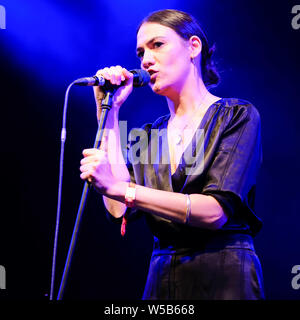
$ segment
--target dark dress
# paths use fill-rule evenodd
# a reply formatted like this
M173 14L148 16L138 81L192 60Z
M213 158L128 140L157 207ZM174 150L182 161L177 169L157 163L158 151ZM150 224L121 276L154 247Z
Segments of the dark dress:
M139 152L137 156L137 148L132 148L134 141L130 144L128 166L132 181L139 185L162 190L190 194L196 193L213 196L220 204L228 217L228 221L221 229L214 231L178 223L147 213L132 210L129 216L133 219L143 213L154 236L154 248L150 263L149 271L143 299L264 299L261 265L253 247L253 238L261 228L262 222L254 212L254 203L256 179L261 160L260 120L259 113L253 105L244 100L223 98L210 106L206 112L191 143L182 156L182 160L175 173L171 176L168 146L164 145L167 140L167 125L170 115L163 116L152 124L146 124L140 130ZM133 137L137 136L139 131L135 131Z

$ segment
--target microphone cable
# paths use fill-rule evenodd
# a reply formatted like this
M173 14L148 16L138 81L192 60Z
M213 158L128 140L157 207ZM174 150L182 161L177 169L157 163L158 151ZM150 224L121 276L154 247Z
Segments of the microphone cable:
M75 81L68 86L65 95L63 113L62 127L61 134L61 144L60 153L59 172L58 195L57 206L56 221L55 228L55 232L53 248L52 266L51 275L50 298L52 302L53 298L55 279L55 274L56 262L57 248L59 229L61 206L62 191L63 173L64 153L64 149L66 138L66 122L67 108L70 89L74 85Z

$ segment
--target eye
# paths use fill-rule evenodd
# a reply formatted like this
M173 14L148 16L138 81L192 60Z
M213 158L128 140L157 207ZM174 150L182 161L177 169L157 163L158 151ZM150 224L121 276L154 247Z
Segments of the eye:
M137 52L137 56L139 59L143 58L144 54L144 51L141 50Z
M162 46L164 44L162 42L158 41L157 41L153 43L153 47L156 48L158 48Z

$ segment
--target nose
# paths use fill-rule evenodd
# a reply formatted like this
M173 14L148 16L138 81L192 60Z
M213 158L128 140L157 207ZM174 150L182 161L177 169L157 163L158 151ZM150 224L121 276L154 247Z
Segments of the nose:
M151 51L149 50L145 50L144 53L143 58L141 64L142 68L146 70L151 66L155 64L155 60L153 55Z

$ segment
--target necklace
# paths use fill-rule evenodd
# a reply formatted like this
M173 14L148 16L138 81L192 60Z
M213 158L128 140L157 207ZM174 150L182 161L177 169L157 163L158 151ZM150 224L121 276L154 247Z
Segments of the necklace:
M192 119L191 122L187 122L182 129L178 128L171 124L172 130L172 137L174 142L178 147L184 140L184 131L188 128L194 126L197 121L200 117L202 118L207 109L208 108L201 108L205 100L206 96L208 92L206 92L206 93L202 100L198 108L198 111L194 114Z

